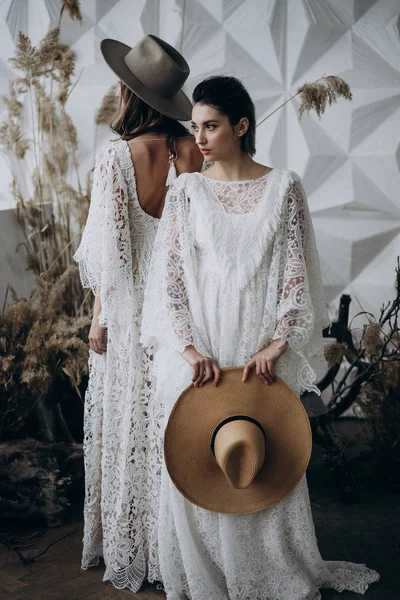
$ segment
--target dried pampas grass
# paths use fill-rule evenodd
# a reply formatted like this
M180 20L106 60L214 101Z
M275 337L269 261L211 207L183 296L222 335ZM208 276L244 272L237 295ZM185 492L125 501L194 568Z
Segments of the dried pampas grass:
M258 123L257 127L269 118L282 107L299 95L301 95L301 100L298 112L298 119L300 121L304 113L314 110L320 119L328 104L330 106L334 103L341 97L347 100L352 101L352 95L349 85L344 80L339 77L331 75L319 79L311 83L306 83L299 87L294 95L278 107Z
M80 0L63 0L62 4L61 13L61 15L64 10L68 13L69 17L73 20L82 21L82 17L80 5Z
M329 369L336 364L340 364L345 356L346 351L348 347L346 343L333 343L324 345L324 350L325 358L328 364Z
M117 85L113 85L104 96L101 104L97 112L96 117L96 124L99 125L103 124L109 126L111 122L118 110L119 106L119 100L116 96Z
M66 441L72 441L60 407L60 391L76 404L78 422L82 414L82 380L86 377L88 350L87 337L91 319L91 299L81 285L77 266L73 260L74 244L87 218L91 186L91 172L87 177L87 190L81 186L77 158L78 142L76 129L66 110L66 103L73 87L72 79L75 69L75 54L68 46L60 43L60 28L50 29L36 48L24 33L19 35L16 51L10 62L20 73L10 84L9 94L4 99L7 114L0 126L0 145L16 166L13 172L12 192L16 202L16 215L25 239L16 250L26 256L26 267L36 274L36 282L30 300L20 300L15 297L4 309L0 319L0 438L18 435L42 436L48 440L54 439L61 430L67 431ZM72 16L80 20L79 2L67 2L62 7ZM29 138L21 133L27 129L24 117L24 105L28 110L32 127ZM28 173L33 181L31 187L26 184ZM34 169L24 165L27 158Z
M381 325L378 323L370 323L364 327L363 336L361 342L362 347L372 356L378 355L381 350L383 346L383 340L381 336Z
M301 94L301 102L299 110L299 120L301 119L304 112L309 112L314 109L320 119L328 104L330 107L340 97L350 101L352 100L352 96L349 85L342 79L336 76L328 76L321 79L322 83L317 82L304 84L298 88L298 93Z
M36 47L27 36L20 32L15 54L9 61L21 74L11 82L8 96L3 97L7 110L6 116L0 124L0 145L7 155L35 166L33 169L10 159L10 165L14 165L12 190L17 206L17 216L25 237L26 266L38 275L53 279L63 273L73 261L74 245L87 218L89 190L82 187L78 159L78 140L77 131L66 109L66 103L74 86L72 80L75 70L75 52L60 41L60 25L50 29ZM79 2L64 2L62 9L79 18ZM23 109L26 104L32 129L29 139L22 131L27 130ZM26 180L30 174L33 186L29 185ZM34 188L29 196L27 190Z
M57 279L51 282L38 277L32 296L29 300L15 300L6 306L0 318L0 332L3 342L0 348L0 439L22 434L26 431L35 436L40 432L28 429L43 410L50 412L60 402L59 391L61 385L63 391L78 400L78 409L82 402L81 385L88 372L88 351L87 338L91 319L89 315L77 318L67 313L70 303L68 299L71 294L83 294L79 281L77 266L71 266ZM41 402L46 399L45 407Z

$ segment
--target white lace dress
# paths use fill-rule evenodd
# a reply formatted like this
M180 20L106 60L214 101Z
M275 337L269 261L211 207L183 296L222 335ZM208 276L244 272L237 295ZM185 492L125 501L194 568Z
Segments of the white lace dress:
M275 371L299 394L305 389L316 391L314 367L323 360L322 329L329 325L323 294L319 262L311 219L301 179L292 171L274 168L269 174L252 181L227 183L211 179L200 173L182 174L168 194L156 238L145 296L141 341L155 349L155 370L157 381L156 404L165 407L166 419L180 393L191 381L192 369L179 353L191 343L203 354L214 358L221 367L244 365L257 352L277 336L289 342L288 350L277 361ZM179 600L188 597L192 600L315 600L321 597L319 589L325 587L362 593L380 576L362 564L338 561L323 561L318 551L305 476L291 493L276 505L251 515L227 515L204 510L187 501L174 486L163 464L158 532L160 569L168 600Z
M160 406L154 401L153 366L151 353L139 345L139 336L144 291L158 220L143 211L138 201L134 168L127 142L120 141L104 146L97 156L89 215L80 245L75 255L80 267L82 283L101 298L102 311L98 321L107 328L108 341L106 354L100 355L90 351L90 375L84 410L84 453L85 475L84 528L82 569L97 565L102 555L105 562L104 580L111 581L114 586L138 591L146 575L150 581L160 581L157 542L157 525L162 456L162 436Z

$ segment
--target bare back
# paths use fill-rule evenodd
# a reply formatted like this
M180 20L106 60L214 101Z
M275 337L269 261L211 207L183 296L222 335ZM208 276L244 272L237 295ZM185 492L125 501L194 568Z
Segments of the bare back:
M139 202L144 211L156 218L160 218L162 213L168 187L165 185L169 169L169 153L164 141L166 137L155 134L147 134L128 142L132 159L135 169L137 190ZM200 171L203 163L203 157L191 135L185 138L176 138L177 158L175 164L178 176L182 173Z

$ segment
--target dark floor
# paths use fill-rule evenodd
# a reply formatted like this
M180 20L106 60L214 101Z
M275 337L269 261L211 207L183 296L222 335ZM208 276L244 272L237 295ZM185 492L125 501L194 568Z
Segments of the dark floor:
M400 600L400 594L400 495L392 492L381 485L370 486L362 495L362 499L357 504L344 504L333 484L318 446L314 446L312 458L307 473L310 496L319 546L323 558L327 560L346 560L366 564L380 573L382 579L370 587L364 596L349 592L338 593L331 590L322 590L322 600L354 600L361 598L368 600ZM39 537L33 540L33 547L24 553L30 555L38 553L53 541L69 533L74 533L53 546L33 564L23 565L15 552L0 544L0 600L109 600L128 598L154 600L166 597L154 587L148 586L135 595L125 590L117 590L102 581L104 565L85 571L80 569L82 522L79 511L75 515L71 514L69 522L61 527L47 530Z

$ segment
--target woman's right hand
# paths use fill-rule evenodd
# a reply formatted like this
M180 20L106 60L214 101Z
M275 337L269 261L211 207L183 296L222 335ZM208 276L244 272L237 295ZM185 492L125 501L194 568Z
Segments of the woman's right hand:
M195 347L191 345L186 347L182 354L185 359L193 368L193 374L192 381L195 387L201 387L206 381L214 379L214 385L217 386L220 378L220 369L217 363L211 358L206 357L197 351Z
M97 316L94 316L92 320L91 327L89 333L89 341L90 349L99 354L102 354L106 352L106 329L100 326L98 320Z

